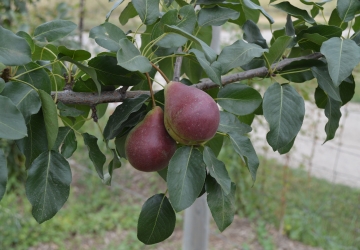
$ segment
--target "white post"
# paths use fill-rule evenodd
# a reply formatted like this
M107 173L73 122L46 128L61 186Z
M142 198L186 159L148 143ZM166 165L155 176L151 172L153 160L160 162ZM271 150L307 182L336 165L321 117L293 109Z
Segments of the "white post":
M206 194L196 200L192 206L185 210L184 226L183 245L183 250L208 250L209 232L209 226L210 212L207 203L206 198ZM213 26L212 38L211 47L215 50L216 54L220 52L220 38L221 26Z

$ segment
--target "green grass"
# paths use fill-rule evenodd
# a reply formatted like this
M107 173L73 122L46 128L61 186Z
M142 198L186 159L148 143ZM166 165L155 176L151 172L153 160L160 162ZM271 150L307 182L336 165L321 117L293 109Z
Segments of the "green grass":
M333 184L325 180L314 178L309 181L306 170L298 169L288 169L286 180L286 210L283 220L281 216L282 202L281 197L283 190L283 181L284 171L283 167L276 162L262 159L258 172L257 179L254 185L246 168L240 163L240 159L229 151L228 146L222 152L220 157L225 163L229 170L230 175L237 185L237 201L238 211L240 215L272 224L278 228L283 222L283 231L291 239L303 242L305 244L315 246L319 246L325 249L360 249L360 239L359 235L360 221L359 198L360 194L360 190L346 186Z

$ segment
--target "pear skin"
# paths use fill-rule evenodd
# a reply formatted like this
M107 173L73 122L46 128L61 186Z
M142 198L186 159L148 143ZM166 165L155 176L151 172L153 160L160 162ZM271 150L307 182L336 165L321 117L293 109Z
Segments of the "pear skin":
M219 125L220 119L220 114L219 109L215 101L205 92L194 87L188 86L182 83L172 81L165 86L165 109L164 120L165 126L169 134L178 142L185 145L199 145L206 141L210 140L215 135Z
M133 167L140 171L149 172L158 171L166 167L178 147L174 139L168 134L164 125L164 114L161 108L157 106L150 111L148 113L143 120L132 129L128 135L125 144L125 152L128 160Z

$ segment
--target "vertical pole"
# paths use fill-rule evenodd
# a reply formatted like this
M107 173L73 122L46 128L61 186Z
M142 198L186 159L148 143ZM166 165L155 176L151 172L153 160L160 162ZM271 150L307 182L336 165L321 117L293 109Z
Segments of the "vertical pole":
M209 232L209 226L210 212L207 203L206 198L206 194L196 200L192 206L185 210L184 226L183 247L184 250L208 250ZM220 53L220 38L221 26L213 26L211 47L216 53Z

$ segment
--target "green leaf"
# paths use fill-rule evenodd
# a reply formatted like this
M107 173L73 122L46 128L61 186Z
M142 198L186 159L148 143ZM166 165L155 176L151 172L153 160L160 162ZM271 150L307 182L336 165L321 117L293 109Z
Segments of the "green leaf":
M94 136L87 133L83 133L82 135L84 140L84 142L88 149L89 153L89 157L90 159L93 163L98 174L101 179L104 179L103 168L104 165L106 161L106 157L105 156L101 151L97 143L98 139Z
M232 131L236 132L240 134L244 134L248 133L252 131L252 128L248 125L244 123L243 123L234 115L233 114L221 111L220 112L220 121L218 129L218 131L225 133L232 132Z
M35 44L31 36L27 33L23 31L20 31L15 34L18 36L24 38L29 45L31 49L31 53L33 53L35 50Z
M259 10L268 20L271 24L275 22L274 21L272 17L265 11L263 7L260 6L249 0L241 0L243 5L250 9L257 10Z
M2 92L6 85L5 81L0 77L0 94Z
M328 119L328 121L325 126L325 131L327 135L326 139L324 143L334 138L337 130L338 129L341 116L342 115L340 110L341 106L341 102L333 100L333 99L329 97L327 103L325 107L325 115Z
M105 20L107 23L112 13L124 0L117 0L119 1L115 2L111 9L107 14L106 16L106 20Z
M76 24L70 21L66 20L52 20L54 21L47 22L42 24L35 28L33 36L33 40L34 39L41 42L48 42L50 43L64 37L68 35L77 28Z
M346 79L340 84L339 88L342 105L343 106L350 101L353 97L355 93L355 83L354 78L355 77L351 76L350 77Z
M33 62L32 62L25 65L19 67L17 71L17 75L24 74L17 78L32 85L38 89L40 89L44 91L49 94L50 94L51 90L51 84L50 79L46 71L37 64Z
M138 15L138 14L135 8L134 7L132 2L129 2L128 4L120 14L119 19L119 23L120 21L121 25L126 25L129 20L130 19Z
M85 112L81 110L75 109L77 108L70 107L66 105L61 102L58 102L57 106L58 110L59 108L60 116L69 117L76 117L84 114Z
M315 102L318 108L323 109L325 109L326 105L328 101L328 97L326 93L319 87L318 86L315 90L314 96Z
M32 206L32 213L37 222L41 223L52 218L62 207L68 198L70 190L70 185L72 178L71 170L69 164L62 155L54 151L47 151L40 154L34 161L28 171L28 176L25 187L26 191L26 195Z
M201 5L199 4L210 5L224 2L226 0L197 0L196 3L197 4Z
M215 136L211 139L208 141L207 141L205 145L209 147L212 150L216 157L218 156L222 148L224 139L224 136L219 134L215 134Z
M356 0L340 0L342 1L337 1L337 8L336 8L340 18L343 23L351 21L355 16L355 15L360 9L360 1Z
M44 117L45 125L46 129L46 133L48 141L48 149L51 150L55 143L58 132L58 121L56 105L55 105L53 100L51 96L44 91L39 89L38 94L39 94L42 105L42 110Z
M211 65L210 64L206 59L204 53L200 51L195 49L191 49L189 52L189 53L193 53L196 57L199 63L206 73L211 80L220 86L222 85L221 82L221 69L218 67Z
M125 134L125 135L118 137L116 137L115 142L115 144L116 150L118 154L121 158L125 158L126 160L125 147L125 142L128 134Z
M235 84L230 84L221 89L218 94L217 101L220 106L226 110L234 114L239 115L245 115L253 113L259 106L262 101L261 95L254 89L245 84L239 83L233 83Z
M171 159L168 166L168 172L167 177L168 189L171 203L174 209L178 212L183 210L192 205L202 190L206 175L205 165L203 161L203 156L199 150L193 147L185 146L178 149L177 150Z
M3 150L1 148L0 151L0 201L1 201L6 192L6 188L8 177L7 161Z
M140 17L140 18L144 24L149 25L155 23L160 16L159 5L160 0L132 0L133 5Z
M101 90L101 86L97 79L97 75L95 70L92 68L86 66L78 62L67 56L64 56L58 59L62 61L67 61L72 63L74 64L81 70L86 74L91 77L92 81L93 80L97 87L98 92L100 95Z
M69 127L60 127L59 130L56 141L52 149L53 150L57 152L59 152L59 148L61 147L61 153L66 159L72 156L72 155L75 151L77 148L77 143L74 131Z
M90 111L90 107L86 105L69 105L67 106L73 107L84 112L84 115L79 116L74 118L60 117L64 125L72 127L74 130L78 130L83 126L86 121Z
M263 102L263 108L264 116L269 124L270 130L267 135L267 140L269 144L273 149L275 151L285 146L292 141L293 138L298 134L303 122L305 111L305 106L303 98L299 95L293 87L288 84L281 85L278 83L274 83L265 91Z
M240 13L234 10L227 8L220 7L216 5L214 7L210 8L203 8L199 11L198 16L198 22L199 26L220 26L227 22L230 19L234 20L238 18L240 14Z
M291 15L287 15L287 21L285 27L285 32L287 36L294 37L295 35L295 31L291 17Z
M86 60L90 58L91 58L91 53L85 50L73 50L69 49L64 46L59 46L58 48L58 52L62 54L60 57L65 56L67 56L76 61L81 61Z
M0 138L5 139L15 140L20 139L27 136L27 130L24 118L22 114L9 98L4 96L0 96L0 118L1 116L0 123Z
M183 61L181 69L181 75L184 74L186 74L187 78L191 81L189 82L195 83L199 82L202 77L203 71L203 70L200 64L195 60L191 58L187 57L183 57Z
M174 33L179 34L183 36L192 41L198 45L202 48L208 61L211 63L216 60L217 55L216 54L214 50L210 48L207 44L198 38L179 28L173 25L169 26L170 25L165 25L164 28L164 32L167 33Z
M29 86L22 83L16 82L7 82L5 87L1 93L1 95L8 97L19 110L25 118L25 122L28 123L32 114L36 114L40 110L41 102L38 93L34 89Z
M42 60L52 61L56 59L59 52L58 51L57 47L51 44L47 44L46 46L39 46L35 44L35 48L33 53L32 54L32 59L33 61Z
M210 209L212 215L220 231L222 232L232 223L236 209L235 202L235 194L236 186L232 181L231 186L231 190L229 194L225 194L224 190L221 187L214 178L208 177L206 181L207 202Z
M138 221L137 230L137 236L140 241L147 245L155 244L165 240L170 237L174 230L176 221L176 216L174 211L167 197L163 194L156 194L148 199L144 204L141 211Z
M164 29L165 25L172 25L177 27L191 34L194 30L197 21L196 16L194 9L192 5L186 5L178 10L174 9L169 11L164 14L159 23L156 24L152 32L151 39L154 40L158 38L164 34ZM155 44L161 47L168 48L179 47L185 44L188 39L178 34L168 34Z
M339 86L342 81L349 76L360 61L360 49L353 40L347 39L344 40L340 38L334 37L323 43L320 52L326 57L328 65L330 76L335 86Z
M269 47L269 52L265 52L264 54L267 59L267 62L269 68L271 65L279 60L285 51L293 41L293 38L288 36L282 36L278 38L277 38L270 48Z
M119 50L120 48L119 44L118 44L120 40L126 38L126 36L124 32L119 28L115 25L108 22L104 23L91 29L89 35L89 37L95 39L95 42L102 47L111 51L115 52Z
M121 105L117 106L117 107L113 113L109 118L108 122L104 130L104 136L106 140L109 140L115 138L121 131L123 129L122 124L128 120L129 116L133 113L137 111L141 108L143 104L149 97L149 96L144 94L134 98L130 99L126 99Z
M285 146L281 148L278 149L279 154L282 155L288 153L290 151L294 144L296 137L294 137L294 139L289 143Z
M332 98L337 101L341 101L340 95L339 88L334 85L328 71L326 66L321 66L323 67L312 67L311 70L314 75L317 79L319 85L321 89L322 89Z
M0 62L6 65L11 66L17 66L26 64L32 61L31 58L31 49L29 45L25 39L16 35L10 31L0 26Z
M343 31L348 27L348 23L346 22L344 23L340 18L337 10L335 9L334 9L331 14L329 20L329 25L332 25L340 27Z
M235 131L231 131L233 132L228 132L228 133L232 146L236 152L241 158L246 165L250 173L253 180L254 182L256 179L256 175L259 164L259 160L254 148L249 138L240 134Z
M281 76L291 82L302 83L310 80L314 78L314 76L310 68L316 66L320 66L324 65L324 63L318 60L298 60L300 61L295 61L284 67L281 71Z
M315 20L310 16L306 10L300 9L290 4L290 3L286 1L278 4L272 5L273 6L287 13L292 16L297 17L295 18L301 19L311 24L316 24Z
M216 181L221 187L225 194L226 195L230 193L231 189L231 181L227 170L224 163L222 161L218 160L213 152L209 147L205 146L203 154L203 159L208 169L210 174Z
M98 79L105 85L126 86L132 86L139 83L144 80L140 77L139 77L137 73L131 72L117 65L117 58L110 56L99 56L92 59L87 64L96 71Z
M43 152L48 151L48 143L47 136L44 136L44 131L46 131L46 128L44 120L43 112L41 111L31 116L28 124L27 125L28 136L16 141L18 147L21 152L26 158L25 165L27 169L31 166L32 162Z
M242 66L248 63L256 57L261 57L266 50L268 49L264 49L259 46L255 44L247 43L242 40L238 40L231 45L224 48L221 52L217 60L218 64L221 64L222 74L224 74L234 68Z
M104 182L105 184L110 186L111 184L112 177L113 173L113 170L121 167L121 163L120 159L117 154L116 152L117 151L113 149L111 150L113 154L113 158L109 164L108 167L108 174L107 172L104 176Z
M141 55L139 50L137 49L133 43L126 38L125 39L121 39L119 43L120 47L120 48L117 53L117 60L119 65L124 68L130 71L138 71L142 73L144 73L149 72L152 68L152 66L149 60L145 57Z
M243 38L243 39L249 43L253 43L258 45L264 49L267 49L268 47L267 42L263 37L257 25L253 21L249 20L247 20L243 26L242 28L244 33Z

